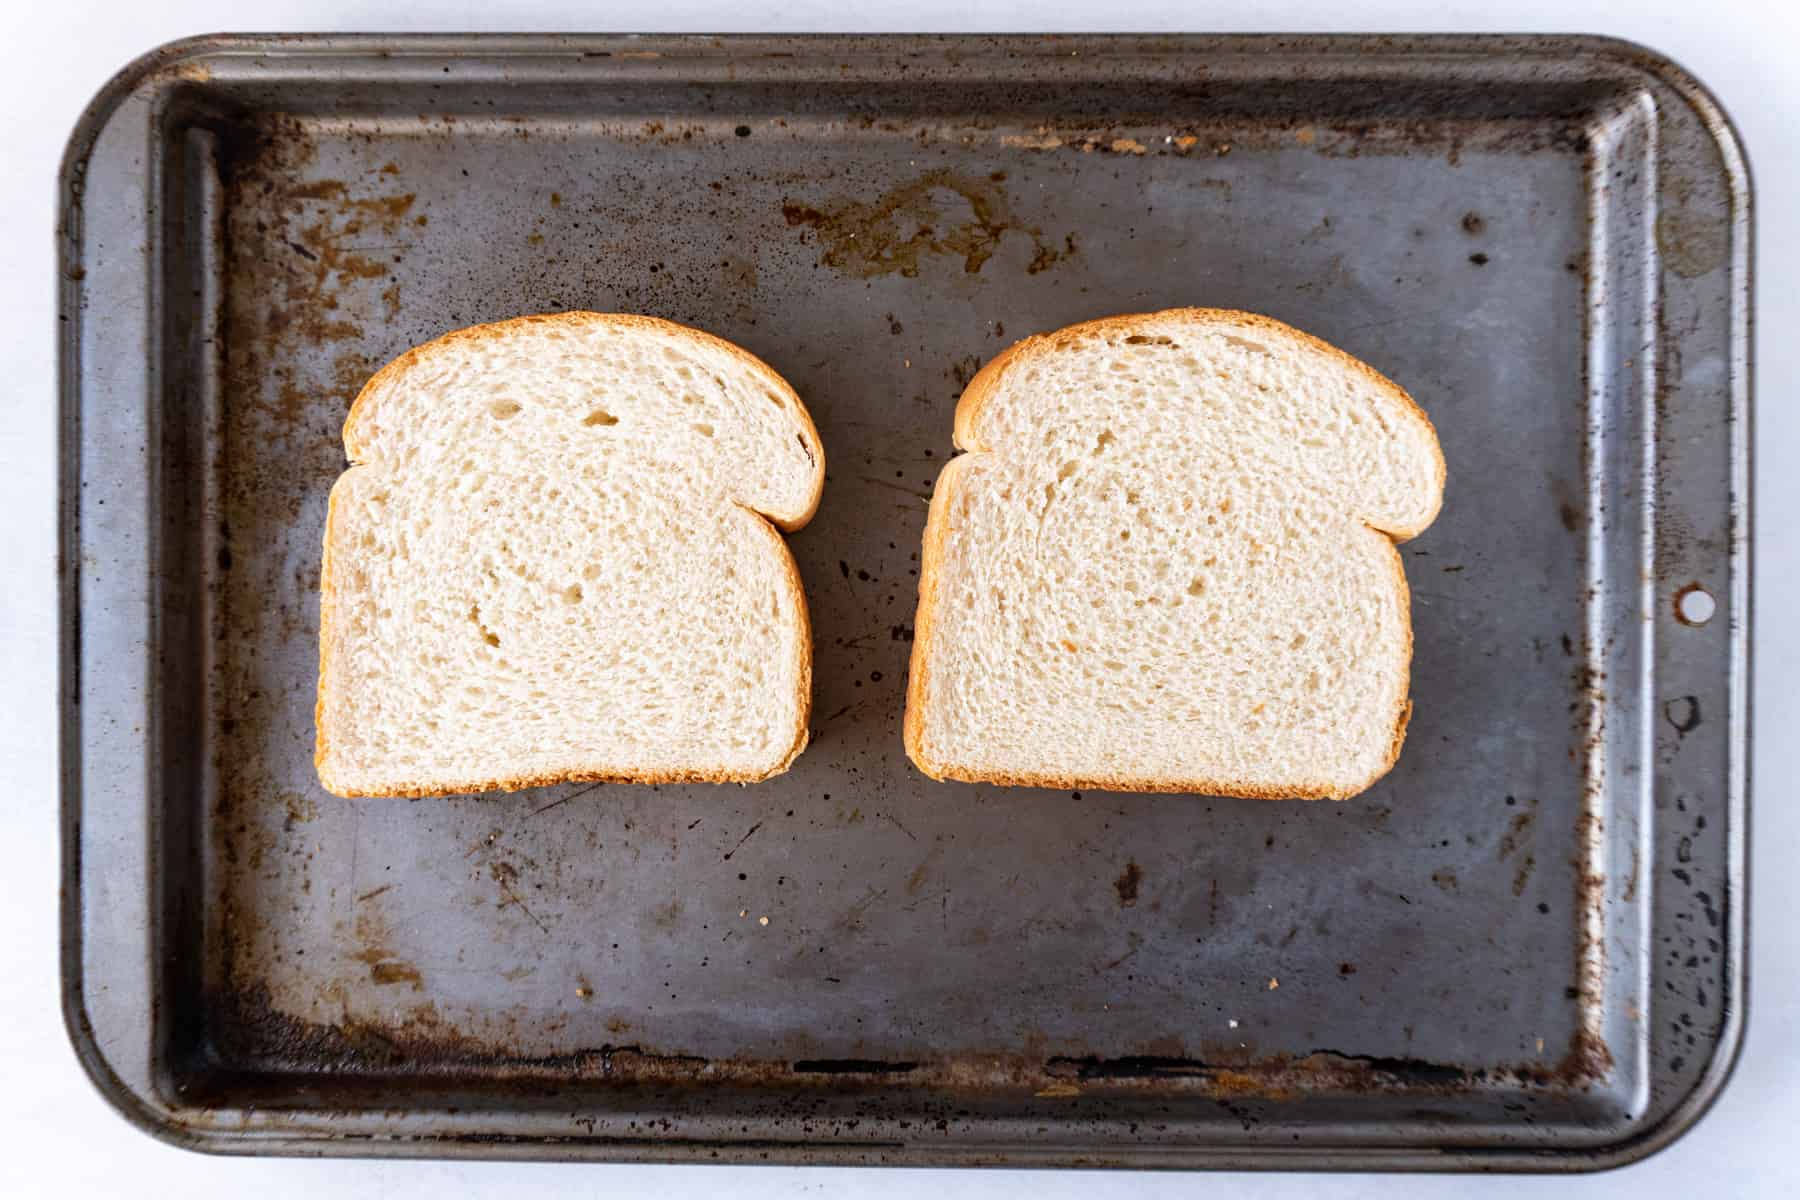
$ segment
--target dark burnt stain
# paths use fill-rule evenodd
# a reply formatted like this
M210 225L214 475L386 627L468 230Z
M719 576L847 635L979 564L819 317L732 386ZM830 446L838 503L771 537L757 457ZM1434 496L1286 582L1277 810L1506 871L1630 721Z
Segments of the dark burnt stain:
M919 1063L911 1061L892 1061L848 1058L844 1059L810 1059L794 1061L792 1071L797 1074L862 1075L889 1075L910 1073L918 1069Z
M1599 708L1605 704L1607 695L1602 685L1606 678L1605 673L1586 663L1582 663L1571 670L1571 686L1575 697L1569 708L1577 715L1579 727L1586 729L1586 711L1590 708Z
M383 959L369 962L371 980L377 985L410 984L416 991L422 987L422 977L418 969L410 963L403 960L389 960Z
M1447 869L1439 869L1431 874L1430 881L1441 890L1448 892L1456 892L1458 888L1458 879L1455 872Z
M900 624L890 627L890 641L899 642L914 642L915 633L914 628L908 624Z
M1460 224L1463 231L1472 236L1477 236L1485 232L1486 222L1479 212L1469 211L1461 219Z
M1202 1058L1150 1053L1114 1057L1064 1056L1050 1059L1043 1068L1047 1076L1090 1084L1195 1085L1210 1093L1286 1101L1317 1094L1452 1094L1469 1092L1493 1083L1510 1083L1559 1092L1583 1091L1612 1071L1613 1059L1603 1040L1586 1031L1575 1034L1565 1054L1552 1064L1533 1062L1474 1068L1416 1058L1351 1053L1318 1047L1303 1054L1261 1056L1235 1062L1227 1056Z
M997 251L1007 233L1015 230L1029 238L1035 250L1028 271L1037 273L1076 252L1072 234L1058 242L1047 239L1040 228L1020 223L1013 215L1005 193L997 181L934 169L914 181L889 190L872 201L843 200L821 208L791 200L783 203L782 214L789 227L805 226L815 230L824 245L820 263L851 277L867 279L892 275L915 278L926 255L961 258L965 273L977 275Z
M1559 520L1566 532L1573 534L1580 532L1582 517L1582 506L1579 498L1569 484L1560 477L1552 476L1549 482L1552 498L1557 502Z
M508 1050L503 1042L483 1040L456 1029L429 1001L410 1007L381 1022L348 1015L333 1025L307 1020L281 1010L261 985L212 999L208 1006L215 1019L208 1034L222 1057L254 1070L298 1071L348 1077L451 1072L501 1085L516 1081L526 1093L540 1087L546 1078L596 1078L628 1083L691 1083L703 1078L710 1064L698 1056L662 1053L635 1045L605 1045L558 1055L522 1056ZM786 1064L769 1064L763 1075L787 1074Z
M405 984L417 992L423 988L423 976L415 965L388 949L389 929L377 906L359 907L352 928L356 949L349 957L368 966L370 980L378 986Z
M1487 265L1490 261L1489 255L1483 252L1476 252L1468 256L1468 261L1475 266L1480 267Z
M1662 708L1665 719L1680 737L1684 737L1702 724L1701 707L1698 698L1691 694L1666 701Z
M1529 1064L1515 1068L1513 1074L1524 1083L1567 1090L1582 1090L1607 1076L1614 1068L1614 1058L1603 1039L1588 1030L1580 1030L1573 1036L1565 1054L1552 1065Z
M958 390L965 389L982 367L982 359L974 355L965 355L952 362L950 370Z
M1074 233L1065 234L1061 248L1057 248L1039 239L1035 230L1029 230L1033 234L1035 245L1033 257L1026 268L1028 274L1037 274L1049 269L1061 261L1078 254L1078 244ZM997 324L995 337L1004 337L1004 327Z
M1522 896L1528 884L1535 867L1535 856L1527 855L1523 860L1515 873L1511 888L1512 894L1516 897Z
M375 316L362 284L388 277L396 253L405 254L408 230L419 227L415 192L363 194L341 179L304 178L317 154L306 126L290 118L273 117L231 128L220 140L220 164L227 193L226 268L229 298L226 327L228 368L254 359L266 370L292 349L361 337L360 321Z
M1468 1090L1482 1078L1481 1073L1424 1060L1353 1054L1321 1049L1295 1056L1273 1056L1245 1063L1221 1063L1186 1057L1144 1054L1115 1057L1054 1058L1046 1066L1047 1075L1090 1083L1191 1080L1211 1093L1286 1101L1321 1092L1374 1093L1413 1090L1439 1092Z
M286 791L281 797L285 814L284 823L284 832L292 832L296 825L315 819L318 814L317 804L312 797L293 791Z
M1514 815L1498 844L1497 859L1503 861L1511 857L1524 843L1529 836L1537 815L1534 800L1532 809Z
M1696 890L1694 894L1696 899L1701 903L1704 919L1709 927L1716 929L1720 926L1722 917L1720 910L1716 907L1709 892L1702 890Z
M1123 871L1113 884L1120 908L1128 908L1136 906L1143 874L1141 867L1134 861L1129 861Z

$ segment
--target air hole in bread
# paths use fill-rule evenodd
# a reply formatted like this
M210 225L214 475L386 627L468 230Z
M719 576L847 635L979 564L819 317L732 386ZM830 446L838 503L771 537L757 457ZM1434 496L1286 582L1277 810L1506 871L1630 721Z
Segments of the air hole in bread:
M489 412L496 420L506 420L518 414L522 409L522 405L517 401L510 399L499 399L489 404Z
M604 427L616 426L620 420L606 410L597 408L589 412L583 419L582 424L589 427L599 426Z
M710 438L714 436L714 429L712 425L704 423L696 423L691 427L703 436Z
M1161 346L1176 346L1175 342L1170 337L1159 335L1132 335L1124 338L1125 344L1136 346L1146 345Z
M692 406L696 406L702 404L703 400L698 394L691 392L684 392L681 398L683 403Z
M484 642L491 647L497 647L501 644L498 636L488 629L482 621L478 603L471 605L468 618L477 628Z
M584 594L580 583L575 583L562 590L561 595L565 602L571 604L577 604L582 601Z
M1116 438L1111 430L1104 430L1098 435L1093 453L1097 455L1105 451L1108 446L1116 442Z
M1266 355L1270 352L1265 344L1231 335L1225 335L1223 339L1226 344L1239 348Z

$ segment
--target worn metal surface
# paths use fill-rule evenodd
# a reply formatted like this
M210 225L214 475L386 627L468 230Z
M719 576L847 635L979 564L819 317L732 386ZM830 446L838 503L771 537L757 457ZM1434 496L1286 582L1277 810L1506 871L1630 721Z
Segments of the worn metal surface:
M1723 116L1677 67L1629 46L1583 39L207 38L149 55L102 92L75 134L63 177L66 998L77 1049L114 1103L171 1141L220 1151L808 1161L1581 1169L1635 1158L1679 1133L1721 1085L1742 1026L1746 743L1748 176ZM1183 303L1251 308L1316 332L1404 383L1437 423L1451 480L1441 519L1404 552L1414 598L1416 715L1398 768L1366 796L1340 805L1066 793L930 783L904 760L899 729L925 497L950 448L952 404L976 366L1018 337L1093 316ZM347 403L376 365L449 327L561 307L648 312L700 326L752 348L796 384L831 451L819 517L793 538L817 640L814 741L790 774L756 787L572 787L425 802L336 800L310 767L320 527ZM1697 585L1719 601L1710 623L1681 622L1676 594Z

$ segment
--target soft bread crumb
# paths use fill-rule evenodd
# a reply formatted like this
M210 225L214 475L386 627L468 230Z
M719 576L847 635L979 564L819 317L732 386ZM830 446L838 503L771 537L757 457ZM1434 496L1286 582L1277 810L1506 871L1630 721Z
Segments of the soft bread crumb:
M956 444L971 452L946 465L935 488L927 526L905 730L909 755L931 776L1024 785L1203 792L1260 797L1344 797L1362 790L1392 766L1405 727L1411 640L1406 584L1394 543L1426 528L1442 501L1443 463L1431 423L1402 390L1355 359L1274 320L1222 310L1185 309L1092 322L1020 343L984 367L956 408Z
M813 424L791 387L759 360L716 337L650 318L572 312L462 330L410 352L379 372L358 397L344 428L352 466L333 487L325 540L316 762L324 786L343 795L431 795L578 780L751 781L785 769L804 744L810 700L811 644L798 573L771 521L792 529L810 519L823 483L823 455Z

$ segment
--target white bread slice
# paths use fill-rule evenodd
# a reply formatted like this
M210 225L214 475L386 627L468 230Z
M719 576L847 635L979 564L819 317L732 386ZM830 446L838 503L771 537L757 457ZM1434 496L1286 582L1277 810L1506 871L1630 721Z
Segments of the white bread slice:
M316 765L323 786L340 795L422 796L573 781L754 781L785 770L806 743L812 648L800 577L776 525L795 530L813 516L823 484L823 454L813 422L791 387L767 365L731 343L661 319L577 312L516 319L454 332L404 354L375 374L354 402L343 431L351 466L331 489L322 574Z
M955 411L955 444L971 453L950 460L938 479L926 528L905 726L906 751L928 776L1004 784L1290 798L1348 797L1368 787L1394 764L1410 712L1408 681L1412 643L1407 585L1395 544L1427 528L1440 506L1445 467L1431 423L1400 387L1333 347L1271 319L1225 310L1179 309L1092 321L1020 342L986 365L969 384Z

